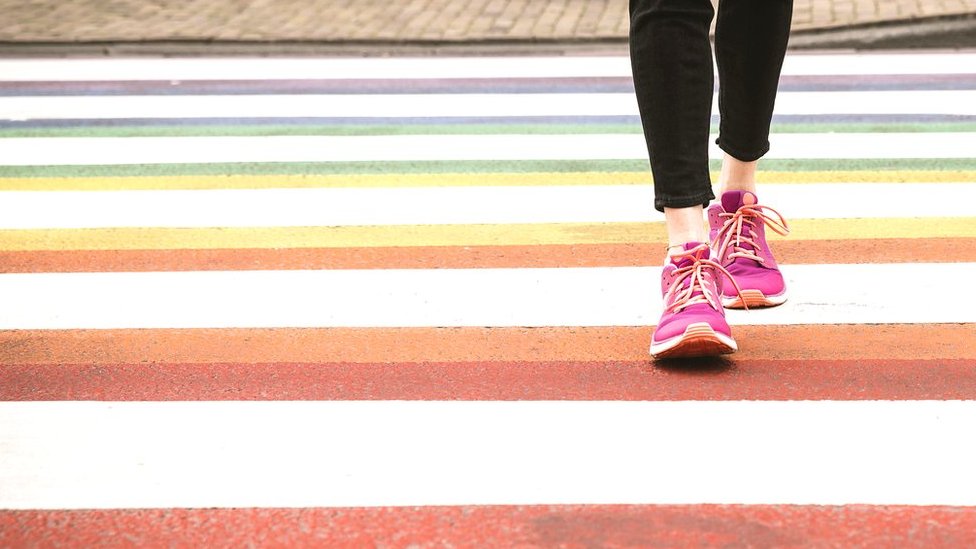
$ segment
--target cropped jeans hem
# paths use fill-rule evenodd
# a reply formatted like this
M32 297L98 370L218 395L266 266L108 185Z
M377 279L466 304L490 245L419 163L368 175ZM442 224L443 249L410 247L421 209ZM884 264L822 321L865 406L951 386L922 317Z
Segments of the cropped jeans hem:
M733 157L751 163L769 150L769 133L780 73L787 48L794 0L719 0L717 14L711 0L629 0L630 22L630 54L634 85L654 185L656 209L689 206L707 202L711 187L709 179L709 141L716 69L718 74L719 147ZM714 60L709 34L713 18L715 22Z
M762 147L751 149L747 149L739 148L730 144L721 137L719 137L716 142L720 149L734 158L743 162L750 162L757 161L770 151L770 146L768 142Z
M656 196L654 202L654 207L659 211L663 212L665 208L685 208L699 206L706 207L715 197L709 186L708 192L687 196L677 196L675 197L663 195Z

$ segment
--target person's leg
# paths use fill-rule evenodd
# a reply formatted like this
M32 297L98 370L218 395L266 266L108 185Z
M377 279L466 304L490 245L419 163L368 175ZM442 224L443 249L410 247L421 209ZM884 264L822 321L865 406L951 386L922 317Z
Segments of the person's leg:
M630 51L635 89L654 182L655 199L654 207L660 211L670 208L683 208L706 205L713 198L708 165L708 141L714 85L713 66L709 30L714 11L710 0L630 0Z
M719 76L720 133L717 142L726 154L719 183L719 191L734 190L754 191L755 162L769 150L769 131L780 75L789 37L793 0L720 0L716 25L715 52Z
M716 54L719 76L720 133L717 142L725 153L718 183L720 202L709 208L710 239L720 261L732 274L743 291L733 294L728 288L723 293L723 304L731 308L773 306L786 301L785 283L765 239L765 226L783 234L788 232L785 222L775 210L759 204L756 194L757 161L769 150L769 131L779 78L788 42L793 0L720 0L716 28Z
M710 0L630 0L631 23L630 44L635 88L654 181L655 207L665 213L669 241L668 258L661 275L664 311L651 339L650 353L657 358L712 355L736 351L736 346L724 317L720 296L720 266L711 259L703 219L703 207L713 198L708 165L708 143L714 82L709 30L714 11Z

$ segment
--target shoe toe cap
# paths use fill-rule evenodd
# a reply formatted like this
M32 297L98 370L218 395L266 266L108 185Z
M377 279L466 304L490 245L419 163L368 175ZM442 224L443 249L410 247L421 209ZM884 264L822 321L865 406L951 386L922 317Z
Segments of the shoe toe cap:
M663 315L654 332L653 340L659 342L680 336L684 333L689 325L703 322L709 324L713 330L731 338L731 330L724 316L724 311L717 311L706 305L699 304L689 307L678 313Z

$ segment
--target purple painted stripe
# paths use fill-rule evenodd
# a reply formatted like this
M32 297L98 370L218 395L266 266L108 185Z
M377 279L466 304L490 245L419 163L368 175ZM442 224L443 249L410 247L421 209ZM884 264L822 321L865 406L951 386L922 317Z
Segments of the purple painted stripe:
M605 93L634 91L630 77L602 78L586 78L414 79L336 79L302 80L126 81L90 82L83 81L63 82L0 82L0 95L215 95L336 94L407 94L480 93Z
M505 117L293 117L200 118L134 118L112 119L59 119L37 120L0 120L0 128L23 129L32 128L87 127L121 127L144 126L158 127L207 126L350 126L425 125L530 124L639 124L639 116L529 116Z
M326 126L358 126L362 127L400 125L555 125L640 124L639 116L629 116L565 116L513 117L312 117L288 118L277 117L261 118L144 118L88 119L14 120L0 120L0 129L89 128L153 127L261 126L288 126L303 127ZM888 124L976 123L976 115L936 115L932 114L882 115L852 115L777 115L773 117L773 124L832 124L855 123ZM713 115L712 122L717 124L719 116Z
M976 72L969 74L933 75L918 74L914 75L860 75L853 77L846 75L800 75L784 76L780 79L779 90L784 91L927 91L950 90L976 90Z
M76 96L99 95L211 95L342 94L539 93L633 93L633 83L630 77L595 77L591 78L414 79L258 80L150 81L117 81L97 82L79 81L57 82L0 82L0 96ZM779 85L782 91L868 91L891 90L947 90L976 89L976 73L950 75L866 75L853 78L846 76L783 76Z

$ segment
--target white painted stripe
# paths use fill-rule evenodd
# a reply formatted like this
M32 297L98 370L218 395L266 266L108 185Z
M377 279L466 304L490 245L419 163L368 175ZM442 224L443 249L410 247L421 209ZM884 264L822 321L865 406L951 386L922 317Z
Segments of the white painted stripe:
M17 273L0 275L1 329L294 327L503 326L628 326L656 324L660 315L659 268L614 268L480 269L289 271L83 273ZM789 265L782 267L791 292L787 305L763 311L729 311L728 317L731 324L945 323L976 322L976 294L961 289L966 281L976 279L976 263L824 265Z
M624 56L565 57L514 57L334 58L188 58L72 59L68 60L46 59L0 60L0 80L19 81L41 81L168 80L340 79L486 78L527 77L598 77L629 76L631 72L629 59Z
M490 78L553 77L626 77L631 75L630 60L625 56L562 56L551 57L325 58L171 58L11 59L0 60L0 81L51 81L160 80L342 79ZM940 53L812 54L789 52L784 63L783 75L953 74L976 73L976 52Z
M663 215L653 209L653 188L649 185L610 185L598 186L377 188L218 190L0 192L0 229L139 227L277 227L385 225L636 222L663 221ZM777 208L787 219L834 218L964 217L974 215L972 204L976 203L976 183L902 184L886 187L876 184L799 184L769 185L762 190L763 202Z
M16 120L70 119L256 117L438 117L571 116L583 114L593 116L637 116L638 112L635 96L629 93L531 94L500 94L317 95L145 96L80 96L0 97L0 119ZM783 92L778 95L774 115L837 114L931 114L976 115L976 90L948 90L947 91ZM712 110L718 113L717 98Z
M944 114L965 115L976 114L976 90L959 90L957 91L855 91L817 92L786 92L777 94L774 114L783 115L852 114ZM717 112L718 107L716 102L712 109Z
M636 99L633 94L385 94L381 95L249 95L227 96L141 96L15 97L0 98L0 118L19 120L38 119L179 118L226 117L371 117L552 116L575 114L600 115L637 115Z
M863 75L956 74L976 74L976 51L929 53L922 51L914 52L868 52L829 54L823 54L796 52L788 52L781 73L785 75L840 75L859 76Z
M173 137L38 138L11 138L3 140L0 150L0 166L53 165L110 165L237 162L252 163L283 162L522 160L642 159L647 158L646 145L641 134L582 134L578 135L443 135L353 136ZM773 148L765 158L822 159L855 158L976 158L976 141L970 133L940 132L928 134L909 133L779 134L772 137ZM722 152L713 142L709 150L710 158L721 158Z
M0 508L17 509L402 506L520 504L633 504L976 505L976 439L971 435L976 419L976 401L623 402L352 402L3 402L0 411Z

